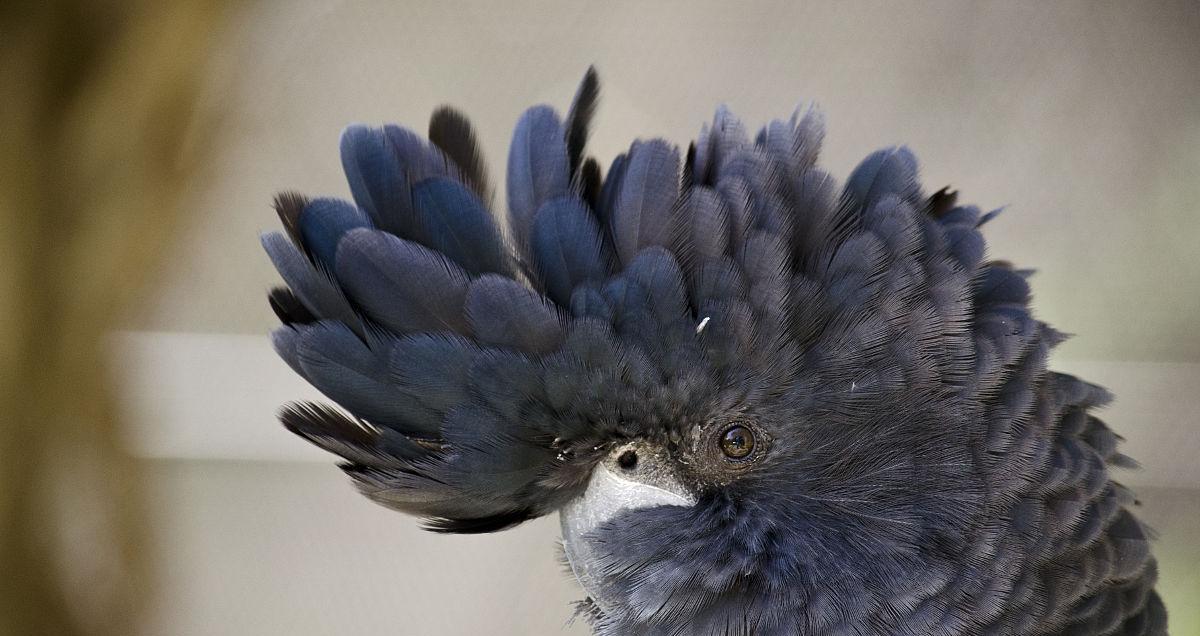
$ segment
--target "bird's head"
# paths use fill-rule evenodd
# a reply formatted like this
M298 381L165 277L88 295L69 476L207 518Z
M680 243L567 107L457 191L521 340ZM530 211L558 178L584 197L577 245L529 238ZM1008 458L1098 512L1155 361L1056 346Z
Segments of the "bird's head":
M979 417L983 396L1001 396L1004 376L1021 372L1054 335L1028 316L1024 275L1001 263L985 263L978 226L988 218L945 192L923 194L912 153L896 147L869 155L841 187L814 165L824 130L813 109L765 126L755 139L723 108L686 153L661 140L635 142L605 174L583 151L598 89L589 72L565 121L547 106L532 107L519 121L508 157L506 220L498 223L488 209L491 190L471 127L452 109L435 112L427 141L404 128L351 126L340 146L355 203L284 195L276 203L288 234L267 234L263 242L286 282L270 298L284 325L273 334L277 350L293 368L345 410L314 404L292 405L281 416L291 430L346 459L343 468L372 500L424 518L431 529L448 532L492 532L544 514L560 513L565 555L589 598L584 609L601 631L636 633L768 628L795 633L855 620L861 608L892 604L909 613L964 566L988 555L966 551L962 534L977 514L989 458L980 454L979 432L959 424Z
M588 459L578 473L588 475L585 490L560 508L564 550L572 571L590 597L585 606L596 623L619 633L668 633L679 624L706 634L707 626L773 626L784 634L797 627L825 627L854 619L857 608L877 607L875 600L916 603L924 592L946 585L964 561L965 534L977 515L982 486L962 425L978 406L959 397L967 375L954 375L953 351L944 349L946 336L961 337L962 324L941 323L925 313L925 325L902 318L885 327L872 307L842 319L862 322L854 336L837 330L814 335L805 347L754 330L753 314L696 314L693 325L696 351L672 343L660 348L660 356L681 356L668 371L657 369L623 401L609 400L620 414L611 433L568 452ZM707 366L713 347L741 342L719 355L722 367Z

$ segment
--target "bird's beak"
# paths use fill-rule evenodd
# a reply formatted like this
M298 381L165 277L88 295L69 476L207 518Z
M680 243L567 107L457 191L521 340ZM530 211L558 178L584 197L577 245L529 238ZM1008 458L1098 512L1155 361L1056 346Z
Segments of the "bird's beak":
M695 495L683 484L666 453L643 442L634 442L618 447L594 469L585 492L562 508L560 514L564 550L573 572L580 584L602 611L608 612L613 600L603 581L591 532L604 523L625 512L660 506L693 506L697 501Z

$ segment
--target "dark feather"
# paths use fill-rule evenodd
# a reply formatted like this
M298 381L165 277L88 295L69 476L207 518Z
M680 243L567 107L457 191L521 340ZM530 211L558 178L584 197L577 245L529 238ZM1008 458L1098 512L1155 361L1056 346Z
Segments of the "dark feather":
M698 185L694 172L696 159L696 142L689 142L682 168L681 183L681 189L686 191L694 186Z
M424 525L426 529L436 533L478 534L496 532L518 525L536 516L533 512L527 509L522 509L485 517L473 518L440 518L436 517L427 519Z
M935 219L939 219L949 212L955 207L957 200L958 192L950 189L950 186L945 186L930 196L928 200L926 209L928 214Z
M575 183L575 189L591 209L595 210L599 201L602 179L600 166L596 159L589 157L584 162Z
M352 445L371 446L374 442L378 434L366 424L349 416L325 404L309 402L298 402L285 405L279 412L279 419L287 430L310 439L314 437L332 437Z
M410 466L409 462L425 457L429 451L415 442L393 431L377 429L366 423L327 405L313 402L301 402L285 405L280 411L279 418L286 429L325 450L357 464L379 467L406 468Z
M588 137L590 124L595 112L599 97L599 84L598 75L594 67L589 67L577 90L566 119L566 141L569 164L569 174L576 175L582 164L584 151Z
M436 109L430 119L428 135L430 142L442 150L448 158L454 161L460 172L462 179L477 195L484 202L490 201L492 193L481 148L471 124L465 115L449 106L443 106Z
M282 323L286 325L297 324L308 324L318 320L311 312L293 293L288 287L273 287L268 294L269 303L273 311Z
M309 202L308 198L296 192L286 191L276 194L273 206L276 211L287 234L294 244L302 250L306 249L302 240L299 225L299 215Z

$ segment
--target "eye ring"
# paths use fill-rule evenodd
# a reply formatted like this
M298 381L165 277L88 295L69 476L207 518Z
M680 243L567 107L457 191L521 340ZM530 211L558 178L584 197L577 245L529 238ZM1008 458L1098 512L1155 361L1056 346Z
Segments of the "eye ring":
M723 455L730 461L743 461L750 457L755 451L756 441L754 431L748 426L741 424L734 424L724 429L717 441L718 446Z

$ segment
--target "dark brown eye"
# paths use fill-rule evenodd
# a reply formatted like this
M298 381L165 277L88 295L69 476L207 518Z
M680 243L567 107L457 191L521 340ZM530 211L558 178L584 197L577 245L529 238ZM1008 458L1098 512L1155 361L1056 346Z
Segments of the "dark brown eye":
M753 433L748 427L740 425L734 425L725 430L719 441L722 452L727 457L733 459L742 459L748 456L753 452L755 442Z

